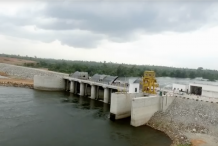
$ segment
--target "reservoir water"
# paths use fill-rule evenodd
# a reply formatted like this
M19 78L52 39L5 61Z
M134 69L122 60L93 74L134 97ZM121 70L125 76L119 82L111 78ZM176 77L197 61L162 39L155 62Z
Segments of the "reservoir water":
M109 105L98 101L92 100L86 97L79 97L68 93L60 92L45 92L22 88L6 87L0 87L0 145L3 146L91 146L89 145L96 146L169 146L171 142L170 138L163 133L146 126L143 126L135 128L130 125L130 119L126 119L114 121L108 120L109 112Z

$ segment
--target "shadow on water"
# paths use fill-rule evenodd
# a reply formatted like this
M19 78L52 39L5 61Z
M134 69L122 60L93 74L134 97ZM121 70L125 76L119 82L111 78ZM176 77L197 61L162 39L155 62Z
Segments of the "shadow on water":
M62 99L66 102L70 103L74 103L74 107L79 109L88 110L96 109L96 111L93 115L94 118L97 119L107 120L107 122L111 127L110 138L115 141L120 140L125 140L129 141L130 145L133 146L165 146L170 145L170 141L166 135L167 141L166 139L158 138L158 141L160 142L154 142L154 141L157 137L165 135L161 132L157 130L155 130L147 126L134 127L130 126L131 117L115 121L111 121L109 120L110 110L110 105L96 100L93 100L87 97L82 97L75 95L70 94L68 98ZM119 129L121 130L119 132L118 128ZM142 141L143 138L143 142Z
M12 88L4 88L0 87L0 110L5 112L0 112L0 145L5 146L40 146L73 146L71 145L80 146L89 146L91 145L100 146L168 146L171 144L171 139L163 133L146 126L137 127L137 128L130 126L130 118L114 121L109 120L110 105L96 100L93 100L87 97L82 97L65 92L51 92L37 91L28 89Z

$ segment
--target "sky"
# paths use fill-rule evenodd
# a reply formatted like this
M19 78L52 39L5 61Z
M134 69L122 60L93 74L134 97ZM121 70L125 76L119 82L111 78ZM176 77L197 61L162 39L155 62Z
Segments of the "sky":
M101 61L130 64L149 65L155 65L175 67L196 68L200 67L218 70L218 65L215 63L218 62L218 3L214 0L207 1L205 0L142 0L125 0L113 0L109 1L105 0L82 0L78 1L74 0L15 0L2 0L0 3L0 53L28 56L34 56L42 58L48 58L72 60L97 61Z

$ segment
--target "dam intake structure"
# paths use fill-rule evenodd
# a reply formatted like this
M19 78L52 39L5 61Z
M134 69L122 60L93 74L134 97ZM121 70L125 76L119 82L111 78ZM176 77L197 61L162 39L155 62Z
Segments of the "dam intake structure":
M0 64L0 71L8 74L8 75L26 79L34 79L34 89L50 91L65 91L82 96L87 96L92 99L99 100L104 102L110 104L110 115L111 119L117 120L128 117L131 117L130 124L137 127L145 124L162 131L169 135L172 140L178 141L181 143L188 140L188 136L186 136L186 132L204 134L217 137L218 128L217 106L218 102L217 85L210 85L198 83L192 83L184 85L179 83L173 84L172 89L165 89L161 87L155 89L157 94L148 94L142 92L142 79L140 78L126 80L120 77L115 77L107 75L101 75L97 74L91 77L84 73L78 72L75 74L65 74L37 69L4 64ZM177 128L182 126L184 128Z
M100 90L103 90L103 97L102 101L105 103L110 104L110 120L116 120L129 117L131 116L131 125L137 127L146 124L153 115L155 113L158 111L164 111L171 104L175 97L162 97L156 94L156 88L158 85L155 78L155 73L151 71L147 71L144 73L144 77L142 81L137 78L128 80L129 81L123 80L117 76L103 75L96 74L90 78L87 72L76 72L64 77L52 77L38 76L34 76L34 88L39 90L58 91L65 91L82 96L87 96L93 99L99 100Z

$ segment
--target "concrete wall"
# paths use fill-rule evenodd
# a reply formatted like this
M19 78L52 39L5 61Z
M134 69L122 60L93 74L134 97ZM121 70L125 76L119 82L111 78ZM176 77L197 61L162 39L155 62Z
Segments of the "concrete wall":
M218 92L218 86L213 85L199 84L192 83L190 84L189 85L189 89L190 91L190 86L195 86L202 87L202 90L211 91Z
M216 98L218 98L218 92L214 92L208 91L203 90L202 92L202 96Z
M209 97L218 98L218 86L211 85L199 84L198 84L193 83L189 84L189 91L192 91L190 90L191 86L203 87L202 88L202 96Z
M134 98L132 101L131 116L131 125L136 127L139 126L146 124L154 114L158 111L165 111L173 101L175 98L175 97L151 96L147 97Z
M154 97L144 97L136 98L132 100L131 118L131 125L136 127L139 126L146 124L150 119L153 115L154 113L160 110L160 97L156 97L158 96Z
M4 72L9 75L12 76L19 78L28 79L33 79L34 77L34 75L46 76L57 77L70 76L67 74L61 73L49 71L39 69L24 67L20 66L12 65L1 63L0 64L0 71L3 72Z
M181 89L186 92L188 88L188 85L176 84L174 82L172 89L173 91L175 87L176 90L181 90Z
M131 115L131 109L132 99L135 97L142 97L143 95L143 93L112 93L111 98L111 103L110 108L111 118L114 119L120 119L128 117Z
M65 89L65 82L63 78L61 77L57 77L41 76L35 75L34 78L34 89L42 90L51 91L64 91Z
M130 83L129 86L129 93L139 93L139 83ZM137 92L135 92L135 89L137 89Z
M175 96L161 96L160 99L161 97L161 101L160 105L161 103L161 107L160 111L164 111L163 112L167 110L168 108L172 103L175 99Z

